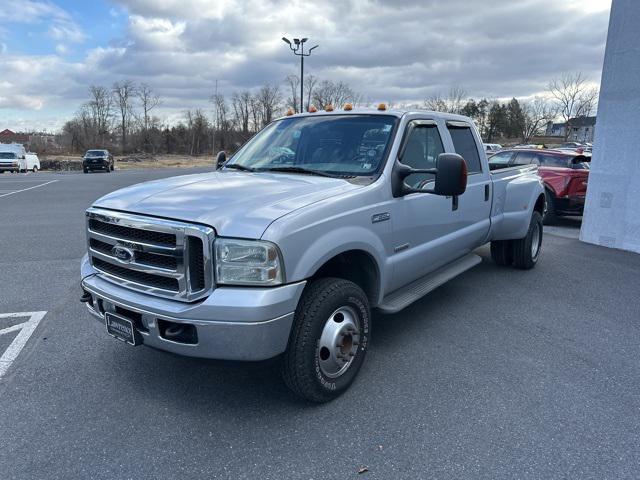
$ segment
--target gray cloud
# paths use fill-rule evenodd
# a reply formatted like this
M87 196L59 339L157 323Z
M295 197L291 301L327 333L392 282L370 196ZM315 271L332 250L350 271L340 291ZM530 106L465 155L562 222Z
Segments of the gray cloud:
M69 105L81 101L89 84L96 83L108 84L124 77L148 83L162 95L164 112L169 115L191 106L206 107L216 79L225 94L237 89L254 88L265 83L281 83L286 74L298 72L298 63L280 39L284 35L310 37L310 45L319 43L320 47L308 61L306 71L319 77L346 81L372 101L420 102L431 93L447 91L452 85L463 86L472 97L530 96L544 91L549 80L565 71L582 71L594 81L599 81L607 30L609 1L605 0L498 0L479 2L456 0L353 0L345 1L319 0L303 3L275 0L117 0L116 4L129 16L125 36L89 53L83 61L71 64L56 56L47 57L48 66L27 82L20 82L10 62L36 63L34 58L10 58L0 53L0 66L7 74L6 81L19 90L22 105L41 105L43 113L56 108L69 114ZM0 81L0 98L7 96ZM28 101L33 96L43 103Z

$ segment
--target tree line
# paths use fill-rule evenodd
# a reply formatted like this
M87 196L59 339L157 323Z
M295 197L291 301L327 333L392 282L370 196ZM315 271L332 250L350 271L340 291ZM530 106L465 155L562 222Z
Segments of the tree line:
M433 110L464 115L473 118L484 141L493 142L505 139L516 139L524 143L530 142L532 137L543 134L547 124L559 118L567 124L564 139L566 140L571 128L571 121L576 118L592 115L595 110L599 93L598 89L591 86L583 73L566 73L548 83L546 96L538 96L528 99L512 98L508 103L484 98L478 101L468 97L464 88L457 86L451 88L447 95L437 94L425 100L424 107Z
M80 152L90 148L109 148L124 154L133 152L199 155L212 154L220 150L234 151L256 132L289 109L296 113L300 111L300 78L295 75L288 75L282 85L266 84L257 89L236 91L229 96L214 92L207 107L184 110L181 120L172 124L156 115L156 108L162 104L162 98L146 83L137 84L130 80L117 81L109 87L92 84L88 90L88 100L83 103L72 119L64 123L59 142L73 152ZM464 115L473 118L484 141L493 142L503 139L517 139L528 143L532 137L542 133L548 122L560 118L567 122L574 118L593 114L599 92L591 86L581 73L564 75L549 82L547 96L528 99L512 99L508 102L484 98L477 100L470 98L462 87L454 87L445 95L437 94L425 99L420 108ZM370 104L346 82L323 79L308 74L305 79L302 103L305 111L312 105L322 110L331 104L337 106L350 102L357 106ZM416 105L396 105L414 109Z

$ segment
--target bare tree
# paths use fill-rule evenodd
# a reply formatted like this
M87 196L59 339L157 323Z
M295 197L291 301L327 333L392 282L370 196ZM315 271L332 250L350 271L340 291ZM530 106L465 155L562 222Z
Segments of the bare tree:
M109 132L113 111L113 98L110 91L106 88L102 86L91 85L89 89L90 100L87 105L91 113L92 122L95 130L95 137L92 143L99 142L99 146L104 146L105 138Z
M249 133L249 127L251 104L251 100L252 96L250 92L245 90L245 91L234 93L232 97L232 104L235 120L239 129L240 129L243 135L247 136Z
M121 134L121 149L123 153L126 148L126 143L127 133L132 115L132 99L136 91L134 83L130 80L113 83L113 92L115 99L116 106L118 111Z
M305 80L304 88L306 100L305 101L305 108L307 112L311 104L311 101L313 97L313 92L319 79L314 75L308 75Z
M316 107L320 109L325 109L328 105L332 105L338 107L347 102L353 102L358 96L347 83L341 81L337 82L334 82L330 80L323 80L318 84L313 93L313 101Z
M521 134L523 143L528 143L533 136L539 134L543 126L548 122L553 120L557 115L557 108L542 97L535 97L530 101L521 103L524 120Z
M229 117L228 105L223 94L217 93L210 99L214 106L215 115L213 128L216 133L216 143L220 144L219 148L224 150L227 145L227 134L231 128ZM216 145L213 146L214 152L216 152Z
M564 136L565 141L570 132L570 124L572 119L578 117L588 116L594 111L599 93L597 88L591 86L589 80L580 72L575 73L566 73L551 81L548 86L549 93L556 102L559 113L565 122L566 127Z
M440 92L434 95L425 99L424 103L425 109L448 113L460 114L465 106L467 98L467 93L465 89L459 86L452 86L447 96L443 96Z
M260 113L261 125L263 127L272 121L275 115L276 111L280 108L282 100L279 87L276 85L271 85L267 84L262 87L256 95L255 97L257 101Z
M139 87L136 92L142 111L143 116L142 120L143 132L143 144L146 151L150 144L149 137L150 112L161 103L159 96L155 94L149 85L143 82Z
M288 88L291 93L286 102L287 106L292 109L297 114L299 110L299 96L298 98L299 91L300 79L297 75L291 74L285 78L285 82Z

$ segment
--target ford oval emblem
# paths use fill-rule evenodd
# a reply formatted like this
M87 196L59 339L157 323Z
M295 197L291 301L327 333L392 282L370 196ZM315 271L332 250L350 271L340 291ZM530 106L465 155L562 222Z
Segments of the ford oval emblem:
M130 249L120 245L117 245L112 248L111 253L116 259L122 263L129 263L133 261L134 257L134 252Z

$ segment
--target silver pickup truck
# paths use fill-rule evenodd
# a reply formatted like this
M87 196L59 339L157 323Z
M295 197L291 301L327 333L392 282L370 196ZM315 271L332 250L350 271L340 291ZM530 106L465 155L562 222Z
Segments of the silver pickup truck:
M529 270L536 264L541 250L544 189L535 166L519 166L491 172L478 134L470 118L425 111L386 110L382 105L379 109L348 109L286 116L269 124L215 172L182 176L130 186L99 199L86 212L88 251L81 264L83 301L111 335L132 345L141 344L187 356L248 361L280 356L284 381L295 394L315 402L329 401L347 389L361 368L371 339L371 309L396 313L432 290L482 261L473 251L491 241L491 255L496 263Z

